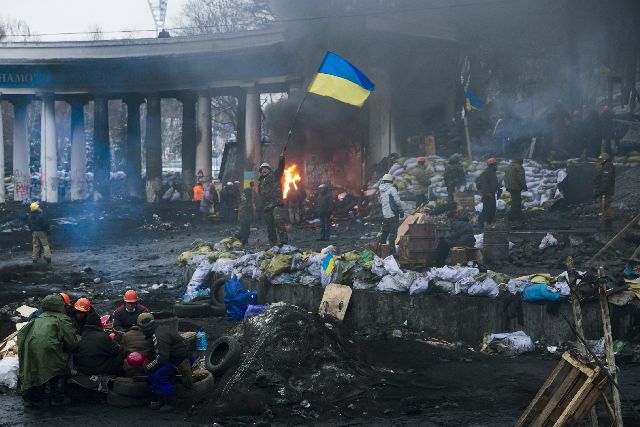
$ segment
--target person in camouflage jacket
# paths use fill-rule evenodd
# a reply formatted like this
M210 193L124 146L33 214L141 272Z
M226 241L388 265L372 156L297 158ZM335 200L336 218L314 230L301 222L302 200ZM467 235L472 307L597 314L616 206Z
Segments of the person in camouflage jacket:
M283 245L288 243L288 236L283 223L283 211L284 207L282 195L282 189L281 180L284 172L285 164L285 158L283 153L279 159L278 168L274 171L268 163L262 163L259 170L260 174L258 188L263 207L263 215L267 228L270 245L274 246L279 244Z
M458 186L464 185L466 177L465 172L463 167L460 163L459 159L457 155L453 155L449 160L449 163L445 169L444 174L444 183L447 188L448 198L448 202L451 203L454 201L454 196L457 185Z

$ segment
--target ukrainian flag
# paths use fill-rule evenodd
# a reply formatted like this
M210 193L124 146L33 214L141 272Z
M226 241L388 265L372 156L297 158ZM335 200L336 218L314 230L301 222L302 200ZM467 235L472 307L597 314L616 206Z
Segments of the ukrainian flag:
M465 106L468 112L469 111L476 110L480 110L485 107L485 102L476 96L471 90L467 90L466 93L466 101Z
M314 93L323 96L330 97L345 103L361 107L371 93L374 89L374 84L359 70L344 59L332 52L327 52L323 61L317 73L311 82L308 88L308 92Z
M322 272L325 276L330 277L335 267L335 261L333 256L330 252L324 259L321 267L322 271Z

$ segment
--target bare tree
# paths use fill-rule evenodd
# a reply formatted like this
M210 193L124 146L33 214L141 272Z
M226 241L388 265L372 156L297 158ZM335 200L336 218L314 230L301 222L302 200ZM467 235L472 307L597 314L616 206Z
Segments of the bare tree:
M34 40L35 37L31 34L31 30L26 22L18 19L4 18L0 16L0 40L15 41L25 41Z
M104 32L102 28L98 24L94 24L88 31L88 39L94 41L103 40L104 38Z
M267 0L189 0L183 7L179 33L183 35L193 35L215 33L231 32L264 28L274 21L274 17Z

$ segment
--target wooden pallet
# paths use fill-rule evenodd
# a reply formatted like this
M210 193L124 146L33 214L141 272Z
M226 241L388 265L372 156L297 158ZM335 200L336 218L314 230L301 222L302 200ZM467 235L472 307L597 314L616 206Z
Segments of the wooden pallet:
M615 424L615 416L612 406L604 393L610 384L609 378L599 366L588 364L571 355L569 352L565 352L560 362L552 372L517 422L516 426L530 426L534 427L552 426L557 427L575 425L579 424L599 400L601 400L613 425Z

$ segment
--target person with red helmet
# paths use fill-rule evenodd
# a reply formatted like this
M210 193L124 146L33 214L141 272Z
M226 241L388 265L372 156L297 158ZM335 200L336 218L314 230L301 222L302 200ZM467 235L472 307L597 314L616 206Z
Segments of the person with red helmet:
M481 199L483 206L479 219L480 225L484 227L484 225L493 223L495 219L496 209L496 197L499 198L502 192L502 190L497 177L497 160L492 157L487 160L487 167L476 180L476 185L481 195Z
M76 329L78 335L82 335L88 314L94 312L94 310L88 298L82 297L77 300L73 306L74 310L72 320Z
M134 290L130 289L125 292L123 298L124 304L118 307L114 312L112 317L113 319L113 328L116 333L121 334L127 331L137 323L138 317L141 313L149 312L148 308L143 305L138 303L138 293Z

